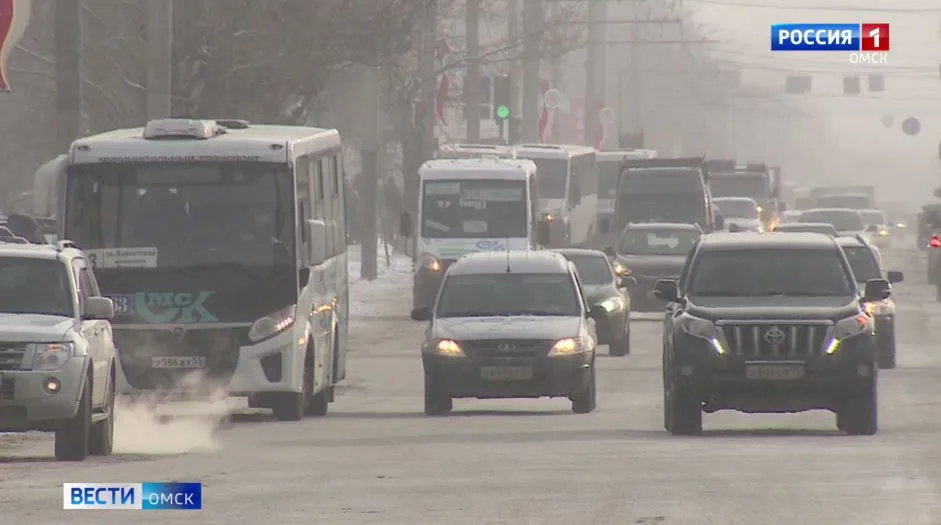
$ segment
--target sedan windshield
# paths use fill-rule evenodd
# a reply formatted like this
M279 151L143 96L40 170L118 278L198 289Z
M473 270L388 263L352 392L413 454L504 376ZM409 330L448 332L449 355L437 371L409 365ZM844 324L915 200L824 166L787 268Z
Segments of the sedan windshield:
M603 285L612 283L614 277L609 263L606 257L602 255L597 256L591 255L565 255L569 260L573 262L583 285Z
M73 313L73 303L70 283L66 267L60 262L53 260L0 257L0 313L17 314L39 314L71 317Z
M568 274L535 274L502 273L496 274L461 275L449 276L443 285L441 295L437 303L436 316L440 318L506 316L520 315L541 316L579 316L581 309L574 283Z
M689 295L724 297L749 296L846 296L854 294L855 284L851 282L842 259L837 250L804 250L764 249L760 250L711 251L703 253L695 263L688 291Z

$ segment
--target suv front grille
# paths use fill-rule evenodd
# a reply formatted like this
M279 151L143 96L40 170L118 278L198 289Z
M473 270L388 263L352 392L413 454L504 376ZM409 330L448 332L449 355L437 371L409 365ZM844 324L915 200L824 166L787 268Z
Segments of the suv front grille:
M26 351L26 346L23 344L18 345L0 344L0 370L20 370Z
M503 357L539 357L546 356L555 342L554 340L529 340L498 339L494 340L477 340L460 342L462 349L468 357L482 357L486 358Z
M792 321L778 322L766 321L751 323L738 323L734 321L716 323L729 347L730 354L748 358L801 358L822 355L825 351L828 337L832 324L828 321Z

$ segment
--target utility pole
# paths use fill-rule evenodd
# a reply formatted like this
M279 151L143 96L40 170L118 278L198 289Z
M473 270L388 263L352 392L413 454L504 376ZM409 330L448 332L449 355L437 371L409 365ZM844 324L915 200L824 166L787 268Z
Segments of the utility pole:
M599 62L600 49L604 47L603 38L606 0L588 0L588 12L586 72L584 114L584 144L588 146L595 146L597 141L596 136L599 123L598 103L602 101L603 85L599 85L599 71L603 71L606 65Z
M148 0L145 4L147 13L146 34L147 52L146 75L147 84L146 101L146 114L148 120L172 117L172 53L173 31L173 0ZM238 117L238 115L220 115L217 117Z
M416 112L420 120L418 124L421 136L421 156L420 163L433 157L437 148L435 133L437 125L436 103L438 86L438 75L436 75L437 35L438 1L432 1L424 13L425 17L422 23L422 35L419 70L421 82L418 107ZM418 183L417 172L407 173L403 176L404 201L407 209L414 215L415 206L417 206Z
M629 63L627 108L626 112L628 129L635 134L639 133L643 128L642 119L642 84L639 78L641 74L640 61L640 38L641 24L637 23L639 16L639 0L631 0L631 18L635 23L631 24L629 51L630 56Z
M480 56L479 34L480 0L466 0L465 13L466 35L466 54L467 66L463 89L465 107L466 129L466 137L468 142L479 142L480 138L481 106Z
M520 96L520 77L519 72L521 52L521 39L519 23L519 11L520 9L519 0L507 0L508 15L507 20L508 26L507 30L508 38L508 43L512 46L511 51L511 58L508 71L508 77L510 88L510 111L511 119L515 120L520 118L521 105ZM508 142L517 137L510 137L509 128L507 131Z
M523 58L522 103L522 136L524 142L534 143L538 141L539 98L541 98L540 83L541 30L544 23L541 0L523 0Z
M82 55L83 40L82 35L82 0L55 1L55 47L57 130L57 145L60 152L67 152L73 141L85 134L85 128L82 114L83 84Z
M364 234L361 249L361 277L368 280L375 280L378 275L378 242L379 234L378 230L379 210L380 149L381 141L380 131L381 123L381 90L380 85L382 77L379 65L370 67L367 85L369 114L372 121L367 131L362 154L362 172L360 176L366 177L364 203Z

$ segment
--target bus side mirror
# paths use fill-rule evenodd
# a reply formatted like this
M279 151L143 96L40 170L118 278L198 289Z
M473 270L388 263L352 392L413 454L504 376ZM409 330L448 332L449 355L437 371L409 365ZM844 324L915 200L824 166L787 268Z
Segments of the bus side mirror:
M536 224L536 240L537 244L544 247L549 246L550 242L550 221L547 219L540 219Z
M310 241L307 265L312 267L321 265L327 258L327 230L325 222L321 220L307 219L308 237Z
M725 224L724 217L720 215L716 215L714 219L714 228L716 231L720 231L724 229L725 228Z
M412 223L410 214L406 212L400 213L399 222L399 232L401 236L406 237L410 237L412 233Z

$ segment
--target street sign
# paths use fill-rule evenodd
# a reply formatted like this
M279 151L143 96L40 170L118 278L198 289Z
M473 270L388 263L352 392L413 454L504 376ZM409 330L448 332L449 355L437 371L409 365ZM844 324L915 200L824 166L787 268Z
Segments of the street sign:
M902 122L901 127L902 131L907 135L912 136L917 135L920 131L921 126L920 122L917 118L913 117L908 117Z
M31 0L0 0L0 92L10 92L11 88L7 74L6 65L10 55L27 28L31 11Z
M562 103L564 97L561 91L557 89L550 89L545 92L543 99L544 107L548 109L557 109Z
M607 107L603 107L599 113L600 122L603 124L611 124L615 122L616 118L616 113L613 108Z

